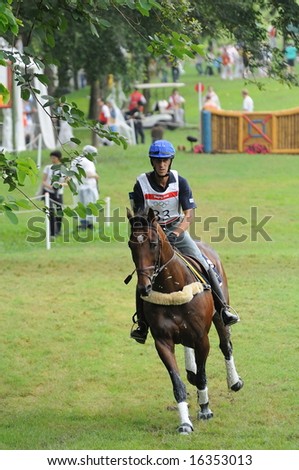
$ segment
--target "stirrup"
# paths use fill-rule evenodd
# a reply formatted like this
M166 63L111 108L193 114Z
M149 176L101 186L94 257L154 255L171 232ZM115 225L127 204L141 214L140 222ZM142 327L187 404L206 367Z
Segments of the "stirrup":
M133 324L139 323L138 322L138 317L137 312L135 312L132 317L132 320Z
M131 338L136 340L138 343L143 344L145 343L147 338L148 332L148 328L147 328L144 330L142 330L139 326L134 330L133 331L134 326L133 324L130 335Z
M235 312L233 313L230 311L231 307L227 306L221 310L221 311L220 315L225 326L230 326L239 322L240 320L239 316L238 316L237 312L233 311Z

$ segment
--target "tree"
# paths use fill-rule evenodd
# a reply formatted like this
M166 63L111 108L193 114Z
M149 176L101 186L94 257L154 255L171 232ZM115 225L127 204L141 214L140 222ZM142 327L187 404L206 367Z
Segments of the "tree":
M299 14L299 6L297 0L227 0L224 9L222 0L150 0L56 0L3 0L0 4L0 33L13 45L21 35L24 45L24 52L2 51L0 55L1 65L10 64L13 70L15 79L21 90L24 99L28 98L30 93L38 94L32 85L33 75L45 84L50 80L44 72L46 66L56 62L55 54L64 49L65 62L61 61L66 70L75 69L81 64L85 67L96 96L97 80L102 81L105 75L113 68L120 73L129 73L128 65L120 52L120 43L135 57L146 63L151 55L181 58L185 56L192 57L197 53L205 53L198 38L211 37L226 37L243 45L250 53L252 67L258 65L265 52L268 17L284 38L291 37L298 44L299 39L297 31ZM119 144L127 145L123 139L104 130L94 122L86 119L75 103L68 103L64 96L49 96L47 103L43 105L45 111L60 119L68 121L73 127L84 126L101 136L106 136ZM26 175L33 178L34 170L33 162L18 158L10 159L1 153L0 158L0 175L11 191L18 189L24 182ZM273 77L296 84L296 77L288 76L282 66L282 52L277 49L273 51L272 67L270 71ZM16 206L16 202L10 203L0 197L0 210L10 214ZM0 83L0 93L4 102L9 99L8 90ZM40 68L40 73L30 73L32 61ZM20 60L26 65L24 71L19 65ZM60 65L61 81L65 75ZM69 170L65 168L66 175L70 176ZM117 34L113 34L113 28L117 28ZM95 43L103 45L95 48ZM94 118L94 110L89 113Z

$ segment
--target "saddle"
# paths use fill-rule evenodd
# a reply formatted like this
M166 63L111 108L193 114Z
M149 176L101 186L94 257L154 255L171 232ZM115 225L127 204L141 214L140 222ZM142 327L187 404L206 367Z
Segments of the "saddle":
M186 265L190 270L196 278L199 281L203 284L204 290L208 290L212 287L210 287L209 277L204 266L203 266L198 259L188 255L183 254L176 250L177 255L184 261ZM215 266L212 262L207 256L202 253L203 256L208 264L214 271L218 280L220 285L222 284L222 280L220 275Z

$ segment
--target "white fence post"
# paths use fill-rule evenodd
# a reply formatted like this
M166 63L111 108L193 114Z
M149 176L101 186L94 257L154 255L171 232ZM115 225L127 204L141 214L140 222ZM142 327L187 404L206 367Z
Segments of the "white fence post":
M105 200L104 217L105 225L108 227L110 227L110 217L111 199L110 197L106 197Z
M45 221L46 225L46 247L48 251L51 247L50 234L50 217L49 219L50 213L50 199L49 194L47 191L44 196L45 196L46 217Z
M41 167L42 148L42 134L39 134L38 137L38 145L37 162L37 168L40 169Z

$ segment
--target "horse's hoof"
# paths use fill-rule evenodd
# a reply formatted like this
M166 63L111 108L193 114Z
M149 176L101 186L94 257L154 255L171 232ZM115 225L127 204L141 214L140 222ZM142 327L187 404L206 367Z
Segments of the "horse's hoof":
M180 425L178 429L179 434L183 435L187 435L193 432L193 426L188 423L184 423Z
M213 412L209 409L208 409L204 411L199 411L197 416L198 420L208 420L212 418L213 416Z
M213 413L210 408L209 409L208 403L204 403L206 404L200 404L200 410L198 411L197 418L199 420L208 420L212 418L213 417Z
M242 389L244 385L244 384L243 380L239 377L239 381L233 385L231 386L231 390L235 392L236 392Z

